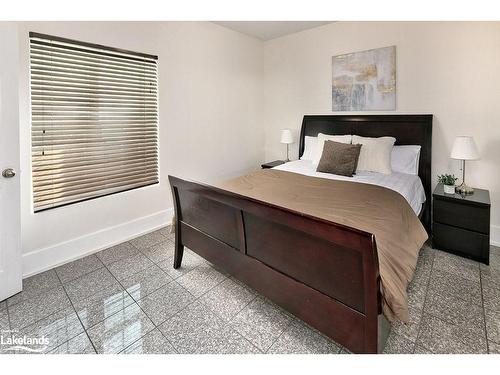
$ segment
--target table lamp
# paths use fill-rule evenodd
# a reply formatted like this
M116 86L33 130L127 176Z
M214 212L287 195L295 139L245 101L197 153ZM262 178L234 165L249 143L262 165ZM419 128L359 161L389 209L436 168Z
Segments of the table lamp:
M294 142L294 141L292 133L290 129L282 129L281 132L281 143L286 144L287 149L287 153L286 162L288 162L290 161L289 156L289 144L295 143Z
M473 138L470 136L457 136L454 142L451 153L450 157L454 159L462 160L462 169L463 175L462 180L462 184L456 187L456 191L460 194L464 194L466 195L473 194L473 188L466 185L465 180L465 160L479 160L479 155L478 150Z

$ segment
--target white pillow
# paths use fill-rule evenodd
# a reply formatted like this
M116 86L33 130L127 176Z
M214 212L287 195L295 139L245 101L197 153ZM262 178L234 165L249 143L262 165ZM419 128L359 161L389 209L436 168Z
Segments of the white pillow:
M313 160L313 158L314 152L317 146L318 141L318 137L305 136L304 149L303 156L302 154L301 160Z
M417 145L406 145L402 146L394 146L392 150L391 157L391 167L393 172L405 173L406 174L418 175L419 161L421 146Z
M392 174L391 163L391 153L396 139L393 137L382 137L376 138L364 137L353 135L352 138L352 144L362 144L360 152L358 163L356 171L370 171L385 174Z
M329 140L341 143L350 144L352 139L352 135L326 135L322 133L319 133L317 139L317 144L313 154L312 164L316 166L318 165L321 158L323 152L324 142L327 140Z

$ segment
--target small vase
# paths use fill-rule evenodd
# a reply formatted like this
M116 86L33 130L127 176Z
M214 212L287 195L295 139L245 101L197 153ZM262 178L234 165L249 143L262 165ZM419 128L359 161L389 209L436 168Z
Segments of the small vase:
M444 193L449 194L455 194L455 186L453 185L444 185Z

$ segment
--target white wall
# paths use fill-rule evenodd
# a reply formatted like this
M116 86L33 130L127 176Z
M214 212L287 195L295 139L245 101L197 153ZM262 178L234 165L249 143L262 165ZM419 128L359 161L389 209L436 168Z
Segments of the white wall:
M466 22L338 22L269 41L264 43L264 122L266 126L266 160L272 160L284 157L285 147L279 144L279 129L288 127L299 131L303 114L331 114L331 58L335 55L393 45L397 46L397 113L434 113L433 134L433 155L432 172L435 184L437 173L452 172L461 177L460 162L448 158L455 135L471 135L475 138L482 157L480 161L468 162L467 181L471 186L489 189L492 201L492 241L500 246L500 180L499 176L500 156L500 76L499 72L500 52L500 23ZM294 144L292 156L297 157L299 144Z
M264 132L261 119L262 107L262 42L208 22L105 22L101 23L69 22L18 23L20 44L20 120L22 144L21 155L23 274L29 275L122 241L165 224L170 220L172 213L172 202L167 178L169 174L205 181L233 176L259 167L264 158ZM33 214L32 208L30 168L29 76L28 71L29 46L28 31L37 32L151 54L159 55L160 184Z

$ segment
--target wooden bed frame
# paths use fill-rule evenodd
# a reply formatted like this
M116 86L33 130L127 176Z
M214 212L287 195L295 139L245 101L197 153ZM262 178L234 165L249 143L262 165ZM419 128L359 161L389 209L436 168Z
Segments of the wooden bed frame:
M206 185L169 176L175 207L175 249L174 268L181 267L184 245L207 260L260 293L351 351L357 353L377 353L383 349L390 326L381 311L380 280L376 240L373 234ZM299 154L304 152L304 136L315 136L319 133L330 134L355 134L363 136L394 136L398 145L421 145L419 172L427 198L420 215L425 227L430 234L432 115L326 115L322 116L304 116L300 135Z

